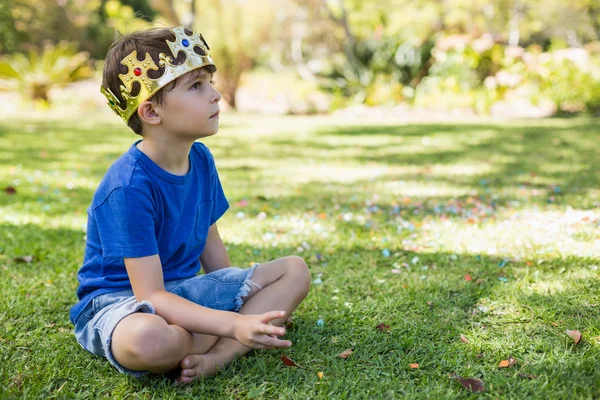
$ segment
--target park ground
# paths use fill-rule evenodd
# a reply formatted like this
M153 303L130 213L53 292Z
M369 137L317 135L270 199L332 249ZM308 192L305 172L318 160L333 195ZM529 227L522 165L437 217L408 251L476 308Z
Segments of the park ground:
M83 255L87 206L106 168L137 139L114 115L13 118L0 122L0 369L0 398L300 398L412 398L449 399L474 397L455 376L482 380L485 390L479 398L599 399L600 395L600 132L597 120L584 117L501 122L490 120L439 123L363 122L324 117L266 117L223 113L220 133L203 141L213 152L231 208L218 224L234 265L244 267L293 253L304 257L313 275L311 293L295 314L287 336L295 345L287 350L254 351L214 377L182 388L167 377L132 378L119 374L106 361L84 352L74 340L67 312L76 299L76 273ZM284 354L302 367L287 366L280 358ZM353 352L345 359L339 355L350 348Z

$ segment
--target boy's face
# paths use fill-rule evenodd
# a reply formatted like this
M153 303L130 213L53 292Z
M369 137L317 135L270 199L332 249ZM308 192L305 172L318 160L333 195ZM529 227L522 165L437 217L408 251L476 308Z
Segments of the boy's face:
M165 94L163 104L157 107L164 128L169 132L177 136L195 139L213 135L218 132L219 120L219 102L222 96L212 85L212 75L203 69L199 69L188 73L180 77L177 86Z

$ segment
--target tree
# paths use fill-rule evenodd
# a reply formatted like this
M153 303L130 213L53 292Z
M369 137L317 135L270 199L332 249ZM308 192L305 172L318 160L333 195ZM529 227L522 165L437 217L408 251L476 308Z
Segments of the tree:
M194 27L197 31L202 33L209 45L211 54L217 65L218 70L217 75L218 86L225 99L231 107L236 108L235 97L242 78L243 74L251 69L262 55L261 51L271 40L273 33L271 27L274 23L277 0L255 0L251 2L215 0L217 1L203 1L198 3Z

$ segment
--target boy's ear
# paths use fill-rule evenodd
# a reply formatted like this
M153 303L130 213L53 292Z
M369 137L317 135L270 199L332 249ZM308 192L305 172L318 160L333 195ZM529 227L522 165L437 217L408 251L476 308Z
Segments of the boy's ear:
M147 124L153 125L157 125L161 122L161 118L155 110L155 106L152 102L148 101L144 101L144 102L140 104L137 111L139 117L141 121Z

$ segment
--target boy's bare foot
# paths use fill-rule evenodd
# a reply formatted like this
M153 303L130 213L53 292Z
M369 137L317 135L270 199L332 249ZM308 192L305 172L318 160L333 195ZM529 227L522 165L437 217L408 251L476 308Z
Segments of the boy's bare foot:
M181 373L178 379L179 382L185 384L190 383L202 376L214 376L218 370L218 363L214 356L207 354L203 354L201 355L187 355L180 363L181 369Z

